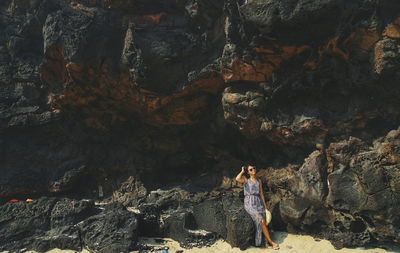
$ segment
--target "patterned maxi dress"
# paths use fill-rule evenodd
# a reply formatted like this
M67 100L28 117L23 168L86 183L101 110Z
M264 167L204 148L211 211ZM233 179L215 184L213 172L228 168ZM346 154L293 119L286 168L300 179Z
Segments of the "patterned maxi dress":
M265 210L260 195L260 185L259 181L253 182L248 178L244 186L244 206L245 210L249 213L254 222L256 228L255 241L255 246L260 246L262 239L262 234L261 221L263 217L265 220Z

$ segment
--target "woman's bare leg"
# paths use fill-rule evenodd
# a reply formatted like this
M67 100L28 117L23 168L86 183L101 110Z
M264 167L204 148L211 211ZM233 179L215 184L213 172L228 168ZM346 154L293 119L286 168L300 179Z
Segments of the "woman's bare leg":
M269 241L267 242L273 246L276 246L277 244L271 240L270 235L268 229L266 225L265 220L266 219L262 218L261 225L262 230L266 240Z

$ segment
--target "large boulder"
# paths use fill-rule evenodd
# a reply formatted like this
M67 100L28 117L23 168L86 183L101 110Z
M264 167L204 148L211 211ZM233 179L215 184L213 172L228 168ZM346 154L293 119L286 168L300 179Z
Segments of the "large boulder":
M242 199L236 197L228 196L222 199L226 220L226 226L227 234L225 239L230 245L234 247L238 247L243 250L254 244L255 232L255 228L254 223L249 214L245 211L244 207L244 203Z
M82 245L79 228L75 225L79 222L96 213L93 201L85 200L78 201L78 200L51 198L42 197L31 202L20 201L15 203L10 203L0 206L0 210L2 222L0 227L1 233L1 250L19 250L23 248L45 251L54 248L82 250Z
M97 252L129 252L135 248L137 241L137 232L138 222L135 214L126 210L121 204L108 205L104 208L97 208L92 200L77 200L66 198L43 197L31 202L21 201L13 203L8 203L0 206L1 222L0 229L1 233L0 240L0 250L13 251L18 251L23 249L34 250L42 252L55 248L64 249L71 249L80 251L85 248Z
M116 204L118 203L106 206L104 211L97 215L92 216L79 223L82 242L85 248L91 251L98 252L129 252L136 248L137 240L137 235L138 221L135 214L125 209L122 204Z
M21 249L26 247L30 247L33 242L35 236L44 234L51 226L50 218L52 210L57 201L56 199L41 198L31 203L23 201L14 203L10 203L0 206L1 220L0 227L1 233L0 240L1 250Z
M384 243L388 235L395 241L399 241L398 232L398 217L396 213L399 211L399 190L395 182L399 174L398 166L399 156L399 130L392 130L384 137L379 138L374 141L373 146L369 146L358 138L354 138L331 144L326 151L326 157L319 151L313 151L300 168L288 168L277 170L270 169L261 173L269 188L267 195L272 209L276 210L274 218L278 220L275 224L283 225L286 229L292 232L307 232L327 238L338 248L353 245L365 245L379 241ZM282 188L282 184L287 186Z

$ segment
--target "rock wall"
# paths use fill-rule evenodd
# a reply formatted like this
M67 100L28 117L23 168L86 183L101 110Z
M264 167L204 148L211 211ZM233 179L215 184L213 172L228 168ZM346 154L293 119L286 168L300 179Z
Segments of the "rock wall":
M109 212L92 205L88 214L73 221L52 226L48 215L55 207L36 210L46 221L37 233L9 231L0 241L9 241L12 233L21 234L15 240L55 233L60 236L78 232L77 240L65 246L47 242L42 250L53 246L81 248L103 240L92 235L101 226L97 220L114 212L126 213L125 206L146 210L154 216L137 216L137 224L125 221L126 240L133 240L139 234L172 236L186 245L216 237L226 238L232 245L244 248L251 244L250 228L242 224L246 213L239 207L242 199L241 187L232 180L244 162L250 162L258 166L264 184L269 207L273 210L272 228L317 235L330 239L337 247L399 242L400 176L399 102L400 88L400 3L395 0L286 0L282 1L262 0L233 1L181 0L3 0L0 4L0 205L13 198L38 198L38 205L85 199L120 202L123 206L111 206ZM2 213L11 208L25 208L33 203L10 203L1 207ZM116 248L96 249L101 251L129 249L138 245L116 242ZM211 225L197 206L201 204L216 221ZM82 221L87 224L72 233L58 227L74 226ZM172 197L165 205L155 200L171 191ZM5 231L16 216L0 224ZM160 217L174 217L160 225Z

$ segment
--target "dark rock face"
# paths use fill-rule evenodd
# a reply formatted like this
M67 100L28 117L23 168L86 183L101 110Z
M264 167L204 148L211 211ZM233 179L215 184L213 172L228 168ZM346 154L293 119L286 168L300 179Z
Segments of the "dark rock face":
M235 247L245 248L252 244L254 240L254 230L251 218L246 212L243 207L243 199L231 192L220 191L216 191L212 193L194 193L178 188L173 188L169 190L159 190L150 192L146 198L142 198L138 207L140 224L139 233L147 236L151 235L164 236L172 238L180 242L182 246L187 247L211 245L218 238L223 238Z
M130 250L135 248L137 240L137 220L134 214L124 209L122 205L112 205L106 207L105 211L98 215L92 216L85 220L80 224L82 241L86 248L91 251L98 252L127 252Z
M271 208L281 215L281 221L273 221L278 225L282 222L288 230L297 231L303 231L323 236L331 240L338 247L353 245L363 245L376 242L375 240L386 241L385 235L390 235L394 242L399 242L398 231L399 194L399 190L393 180L399 176L398 161L399 130L392 130L385 136L375 141L371 148L359 139L353 138L335 143L331 143L326 152L327 163L321 163L320 151L314 151L306 160L300 169L288 168L275 171L267 170L264 177L269 187ZM332 172L326 175L318 173L322 168ZM306 167L310 172L303 174Z
M187 246L204 245L220 237L237 247L244 248L252 243L253 226L242 205L241 187L233 179L243 163L250 162L258 166L273 216L272 227L298 233L316 234L329 239L338 247L400 242L399 194L400 190L399 126L400 64L400 3L396 0L320 0L248 1L114 0L5 0L0 2L0 243L2 249L30 248L45 250L53 247L79 249L86 247L99 252L125 251L136 247L136 236L170 236ZM101 210L93 200L105 200L118 203ZM33 198L35 202L3 204L11 198L22 199ZM138 209L136 215L126 209Z
M42 251L57 247L62 248L69 248L78 250L82 250L82 246L79 229L73 226L95 212L93 201L76 201L68 199L47 198L43 197L31 203L19 202L1 206L1 239L0 250L20 250L24 248Z
M79 201L66 198L49 198L43 197L30 203L24 202L19 202L2 206L0 210L2 222L0 227L2 234L0 238L1 245L0 250L13 250L32 249L42 252L54 248L81 250L85 248L93 252L128 252L136 248L137 236L137 220L135 214L128 211L120 204L112 204L108 205L102 210L94 205L94 202L90 200L81 200Z

